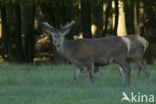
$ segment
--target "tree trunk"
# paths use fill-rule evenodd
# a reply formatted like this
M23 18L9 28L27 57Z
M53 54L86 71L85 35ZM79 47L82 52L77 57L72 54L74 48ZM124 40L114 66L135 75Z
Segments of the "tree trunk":
M113 35L117 35L118 22L119 14L119 13L118 0L115 0L115 22L113 31Z
M140 35L140 30L138 20L138 10L137 12L138 7L138 3L135 2L134 5L134 24L135 34Z
M135 34L134 25L134 21L133 23L134 19L133 17L134 17L133 11L134 5L133 1L134 2L133 0L132 2L128 3L130 4L124 3L125 6L124 7L125 11L126 15L125 13L126 19L126 24L127 30L127 34Z
M95 16L95 18L94 16L95 20L95 24L97 28L95 33L95 37L102 37L103 27L103 0L100 0L99 4L96 5L97 4L92 4L96 6L94 6Z
M21 29L21 10L20 3L16 3L18 4L15 4L14 8L15 10L15 14L14 12L15 16L14 20L15 24L15 37L16 51L16 58L18 62L24 62L24 55L22 42Z
M41 2L40 7L42 12L45 17L46 21L50 24L54 26L56 26L56 19L54 15L53 16L53 12L51 8L50 9L50 4L42 3Z
M36 7L34 6L22 6L22 29L24 36L24 46L25 62L27 62L32 63L34 58L35 53L34 52L35 48L34 50L35 47L34 44L35 46L34 35L34 25L35 11Z
M23 62L24 60L23 50L21 36L21 18L20 3L15 3L17 4L13 4L3 5L1 6L2 14L2 34L3 42L8 54L8 60L10 61L19 62Z
M10 4L9 4L7 5L6 6L6 14L7 28L6 26L7 30L7 31L6 35L7 33L6 37L8 38L7 41L8 43L9 41L8 45L9 55L9 61L16 61L16 47L14 39L15 35L15 29L14 25L15 27L14 22L15 24L14 19L15 19L14 16L15 18L14 13L14 5Z
M1 15L2 27L1 25L2 29L1 27L2 31L1 30L2 38L2 42L4 46L6 52L5 52L7 56L6 58L4 54L3 56L4 58L8 60L10 56L9 53L10 48L10 44L8 43L10 43L9 39L9 35L7 26L7 22L6 11L6 6L3 4L2 3L0 7L1 11Z
M70 1L68 5L63 4L60 8L61 16L60 18L62 19L63 23L60 23L63 24L65 25L66 23L71 21L72 19L72 8L71 10L72 6L72 4ZM72 40L73 40L73 36L72 31L73 31L72 29L68 35L66 35L66 37L67 39ZM59 25L60 25L60 24L59 24Z
M144 5L142 0L141 0L139 4L140 5L139 8L140 6L139 11L139 25L140 31L140 35L144 35Z
M112 0L109 0L108 3L108 5L106 9L105 18L106 18L105 21L105 26L104 30L102 34L104 37L107 33L108 29L108 25L110 13L111 8Z
M117 35L119 36L123 36L127 35L126 24L125 20L126 22L125 18L124 5L123 1L121 0L119 0L119 17L118 24Z
M89 0L81 0L81 20L82 24L83 36L85 38L92 38L91 29L91 1Z

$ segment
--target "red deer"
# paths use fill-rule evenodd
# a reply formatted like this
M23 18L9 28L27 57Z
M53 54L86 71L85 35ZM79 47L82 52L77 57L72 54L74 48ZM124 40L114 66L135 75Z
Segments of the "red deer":
M89 73L89 76L93 85L94 85L94 79L93 81L94 71L94 65L97 66L103 66L107 65L111 63L115 63L121 66L126 73L126 75L124 85L129 85L130 83L130 77L131 69L125 60L129 54L130 46L130 40L126 37L119 37L115 36L103 38L91 39L83 38L85 39L70 40L66 40L65 35L66 35L70 32L71 28L75 23L75 21L70 21L72 22L68 23L64 26L60 26L59 30L50 25L46 22L43 22L43 24L47 33L52 36L53 40L53 44L55 45L58 52L63 55L67 57L75 67L74 74L74 86L76 86L76 85L78 74L80 71L80 69L84 68L88 69Z
M129 39L130 39L131 43L130 41L131 45L130 43L130 50L128 58L131 58L135 61L136 65L137 72L136 75L137 73L136 78L138 79L141 69L142 71L143 69L144 75L145 80L147 76L146 75L146 70L147 70L144 60L144 55L147 48L149 44L147 40L140 36L136 35L127 35L129 36L125 36ZM85 69L84 71L82 70L81 69L81 74L86 77L88 77L87 74L88 73ZM122 78L123 80L122 69L119 65L118 67L118 71L119 71ZM104 67L101 72L100 74L102 79L104 73L106 69L106 67ZM97 69L96 67L95 70L97 70L96 72L98 72L98 67ZM84 75L85 74L87 75Z

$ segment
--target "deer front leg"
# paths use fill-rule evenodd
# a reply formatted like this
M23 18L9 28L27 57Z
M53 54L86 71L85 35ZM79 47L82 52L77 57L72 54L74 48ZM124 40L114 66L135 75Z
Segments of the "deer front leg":
M140 66L143 71L144 75L144 78L146 81L147 77L147 68L143 60L140 60L139 64L140 62Z
M102 69L102 71L100 73L100 78L102 81L103 77L103 76L106 70L106 66L105 65Z
M80 70L77 66L74 71L74 80L73 84L74 82L74 87L76 87L77 80Z
M92 61L91 64L89 66L89 73L90 79L92 83L93 87L95 85L94 82L93 75L94 77L94 63Z

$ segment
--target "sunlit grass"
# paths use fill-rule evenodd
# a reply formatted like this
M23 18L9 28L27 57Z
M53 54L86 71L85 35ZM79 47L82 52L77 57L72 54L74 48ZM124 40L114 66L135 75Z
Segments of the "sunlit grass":
M135 65L131 63L132 71L132 82L130 86L126 88L123 87L123 82L117 70L116 69L115 65L108 66L107 70L102 80L100 80L99 73L95 73L95 78L96 86L92 87L90 80L84 80L80 77L79 76L77 87L73 89L73 72L74 67L69 65L46 65L48 66L43 65L39 66L25 65L18 65L6 63L0 63L0 104L120 104L121 102L120 101L122 96L122 92L124 91L128 93L133 92L139 92L147 94L151 94L156 95L156 75L155 65L151 66L152 65L148 65L148 75L149 77L147 81L144 81L143 74L139 77L139 81L136 81L136 78L135 73L136 75ZM129 104L129 103L125 101L124 104Z

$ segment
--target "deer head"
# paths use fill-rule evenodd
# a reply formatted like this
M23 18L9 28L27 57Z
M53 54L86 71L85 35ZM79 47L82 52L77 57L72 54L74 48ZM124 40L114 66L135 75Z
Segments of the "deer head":
M63 43L65 38L65 34L66 35L70 32L71 28L75 23L75 21L71 21L70 23L66 23L63 27L61 24L59 29L57 29L54 27L50 25L46 22L44 22L42 23L45 28L46 33L52 36L53 42L53 44L57 47L55 48L60 47L64 44Z

